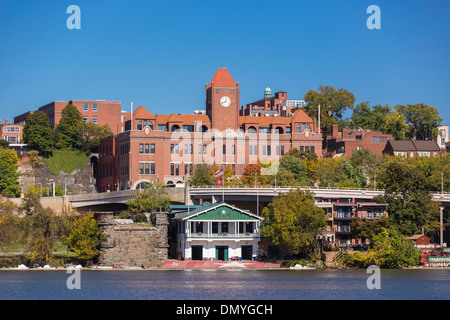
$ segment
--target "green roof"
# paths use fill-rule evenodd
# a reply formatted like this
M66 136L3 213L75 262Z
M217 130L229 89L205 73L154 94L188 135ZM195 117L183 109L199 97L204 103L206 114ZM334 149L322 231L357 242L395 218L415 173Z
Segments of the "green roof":
M245 221L254 220L258 220L263 219L246 211L235 207L230 205L223 202L212 204L208 203L191 211L187 212L173 218L175 220L207 220L211 221L226 220L241 220Z

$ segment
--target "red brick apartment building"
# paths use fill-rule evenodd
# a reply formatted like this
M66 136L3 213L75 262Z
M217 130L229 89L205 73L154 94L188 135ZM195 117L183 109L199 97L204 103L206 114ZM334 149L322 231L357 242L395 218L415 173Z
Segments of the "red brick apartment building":
M322 153L322 134L318 132L317 123L301 110L287 113L280 112L284 102L276 97L269 96L266 90L264 101L277 101L266 110L276 111L262 115L244 112L246 107L239 108L239 83L235 82L227 69L219 68L210 82L205 86L206 110L188 114L154 114L142 106L133 111L133 118L129 114L125 119L125 131L118 134L113 138L102 143L99 149L97 187L99 192L121 190L139 187L141 183L156 179L165 184L175 184L183 181L185 177L193 173L194 165L204 162L220 167L230 165L236 175L241 175L247 164L275 160L293 148L301 150L310 150L321 157ZM284 99L284 91L276 94Z
M331 135L326 136L326 146L323 157L334 157L338 156L351 157L353 152L362 148L368 149L373 153L380 155L382 154L388 142L394 140L392 135L365 129L345 129L341 131L338 130L338 126L336 124L332 126Z
M53 128L58 124L62 116L62 110L69 104L74 105L81 113L85 122L93 122L102 125L107 124L115 135L122 131L122 118L121 101L89 100L71 100L69 101L55 101L39 108L37 111L41 111L45 113L49 116L49 125ZM26 121L26 117L34 111L30 111L14 118L14 124L24 124Z

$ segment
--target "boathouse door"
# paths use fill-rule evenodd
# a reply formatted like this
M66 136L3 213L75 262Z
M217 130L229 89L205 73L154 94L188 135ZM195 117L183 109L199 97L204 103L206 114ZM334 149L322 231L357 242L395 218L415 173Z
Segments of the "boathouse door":
M216 246L216 260L227 261L228 259L228 246Z
M203 247L204 246L199 245L196 245L192 246L192 260L202 260L203 258L203 253L202 255Z

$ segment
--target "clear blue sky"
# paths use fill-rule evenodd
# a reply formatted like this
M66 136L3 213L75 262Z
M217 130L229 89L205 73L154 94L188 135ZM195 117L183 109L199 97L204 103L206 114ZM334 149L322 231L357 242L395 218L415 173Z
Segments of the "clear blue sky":
M389 103L390 105L424 103L437 107L445 125L450 123L450 24L448 20L450 0L423 1L335 0L302 1L230 0L137 0L127 1L105 0L44 0L0 0L0 119L10 118L56 100L87 99L120 100L124 110L129 110L130 100L137 106L143 105L153 113L188 113L205 107L205 84L211 80L217 68L226 67L241 86L240 105L262 98L265 87L270 86L273 92L281 90L287 91L290 98L302 98L307 91L325 85L347 89L354 93L358 102L369 101L372 105ZM370 30L366 27L367 7L373 3L381 8L381 30ZM67 7L74 4L81 8L81 30L70 30L66 27Z

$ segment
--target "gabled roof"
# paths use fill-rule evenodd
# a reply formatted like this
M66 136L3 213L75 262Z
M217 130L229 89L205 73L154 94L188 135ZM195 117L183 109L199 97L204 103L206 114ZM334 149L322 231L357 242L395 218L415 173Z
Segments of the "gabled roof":
M262 218L252 214L245 210L240 209L228 204L223 202L213 203L215 204L206 203L202 206L188 212L186 212L173 218L173 220L208 220L212 221L227 220L262 220Z
M440 148L435 140L414 140L412 141L417 151L440 151Z
M391 146L394 151L412 151L416 149L414 145L411 140L389 140L388 142Z
M388 142L391 146L394 151L435 151L439 153L440 149L436 141L432 140L389 140Z
M215 87L237 87L236 83L229 72L226 68L219 68L216 72L213 78L207 87L211 87L212 83Z

